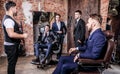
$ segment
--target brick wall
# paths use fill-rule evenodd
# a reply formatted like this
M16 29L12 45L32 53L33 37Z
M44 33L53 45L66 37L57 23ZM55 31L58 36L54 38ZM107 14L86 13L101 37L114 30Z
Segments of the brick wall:
M4 11L3 5L5 1L4 0L0 0L0 57L1 55L2 54L4 49L3 48L3 37L2 24L1 26L3 16L5 12Z
M106 25L106 21L108 12L109 0L101 0L100 5L101 3L100 7L101 5L100 9L100 13L103 19L102 25L102 29L105 30Z
M65 0L30 0L26 1L22 0L12 0L15 1L17 4L18 14L19 15L15 18L19 21L17 22L21 21L23 22L23 26L24 32L27 32L28 33L28 37L29 38L25 39L25 45L27 46L25 46L27 50L25 51L29 54L33 53L33 41L34 43L33 38L33 21L30 19L32 19L31 15L32 17L32 11L39 11L41 10L47 12L56 12L62 15L60 16L63 16L62 19L66 24L67 18L67 1ZM66 48L66 40L64 44L65 50Z
M64 22L67 23L68 3L69 0L12 0L15 1L17 3L18 15L16 18L19 24L20 21L24 22L23 23L23 28L24 32L27 32L28 33L28 37L29 38L25 39L25 43L26 51L28 54L32 54L33 52L33 26L32 15L32 11L42 11L40 10L45 11L52 12L56 12L60 14L61 14L62 17L61 17ZM101 0L101 14L103 14L103 17L107 18L106 17L107 13L107 9L109 0ZM4 14L3 3L6 1L4 0L0 0L0 21L3 17ZM3 42L0 42L0 52L4 51L3 50L3 45L2 47ZM66 50L67 48L67 41L65 38L64 47ZM1 38L3 35L4 34L0 34ZM1 27L0 29L0 33L2 33L1 31ZM104 22L105 24L105 20L106 20L105 18ZM0 23L1 25L1 21Z

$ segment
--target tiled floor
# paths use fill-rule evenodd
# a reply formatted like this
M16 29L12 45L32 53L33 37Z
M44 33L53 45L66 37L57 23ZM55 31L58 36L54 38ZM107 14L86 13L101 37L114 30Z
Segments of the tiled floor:
M46 69L38 69L36 65L33 65L30 63L31 61L34 57L35 56L29 56L25 57L20 57L17 64L16 69L16 74L51 74L53 71L55 67L54 65L49 67ZM104 71L103 74L120 74L120 66L116 65L111 65L112 68L110 70L110 68ZM3 58L0 58L0 74L8 74L6 73L7 67L7 62L5 57L1 57Z

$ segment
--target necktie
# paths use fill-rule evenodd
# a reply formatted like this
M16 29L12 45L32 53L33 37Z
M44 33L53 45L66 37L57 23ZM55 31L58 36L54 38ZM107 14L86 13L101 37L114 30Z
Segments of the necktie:
M44 42L47 35L47 33L44 33L42 41L43 40Z

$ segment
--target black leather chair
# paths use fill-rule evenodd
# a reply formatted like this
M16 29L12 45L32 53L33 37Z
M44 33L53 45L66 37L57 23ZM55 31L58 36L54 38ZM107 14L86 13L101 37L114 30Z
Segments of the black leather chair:
M59 42L55 42L57 43L52 44L51 53L50 52L49 56L46 60L44 64L41 63L41 60L44 59L46 54L47 50L46 48L42 49L39 49L40 51L39 59L40 63L41 64L36 67L41 68L43 68L47 66L50 62L52 59L53 61L52 56L54 53L57 57L57 55L60 51L61 46L60 46Z
M99 59L95 60L91 59L79 59L78 63L79 65L79 67L77 71L72 73L73 74L102 74L103 71L109 67L112 55L113 49L114 51L114 46L115 44L113 40L112 41L113 33L110 31L104 31L105 36L106 34L107 42L107 49L105 55L103 59ZM79 71L80 69L80 67L94 68L96 68L96 70L92 71Z

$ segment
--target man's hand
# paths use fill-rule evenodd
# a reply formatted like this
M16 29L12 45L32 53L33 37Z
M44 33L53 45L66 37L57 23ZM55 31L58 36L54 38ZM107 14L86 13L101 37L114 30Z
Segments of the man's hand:
M28 36L27 32L26 34L25 32L23 35L24 38L27 38Z
M74 62L76 62L78 60L80 53L78 53L74 58Z
M70 54L77 49L75 48L70 48L69 50L69 54Z
M79 39L77 42L81 43L81 41Z
M54 42L58 42L56 40L51 43L54 44L56 43Z

